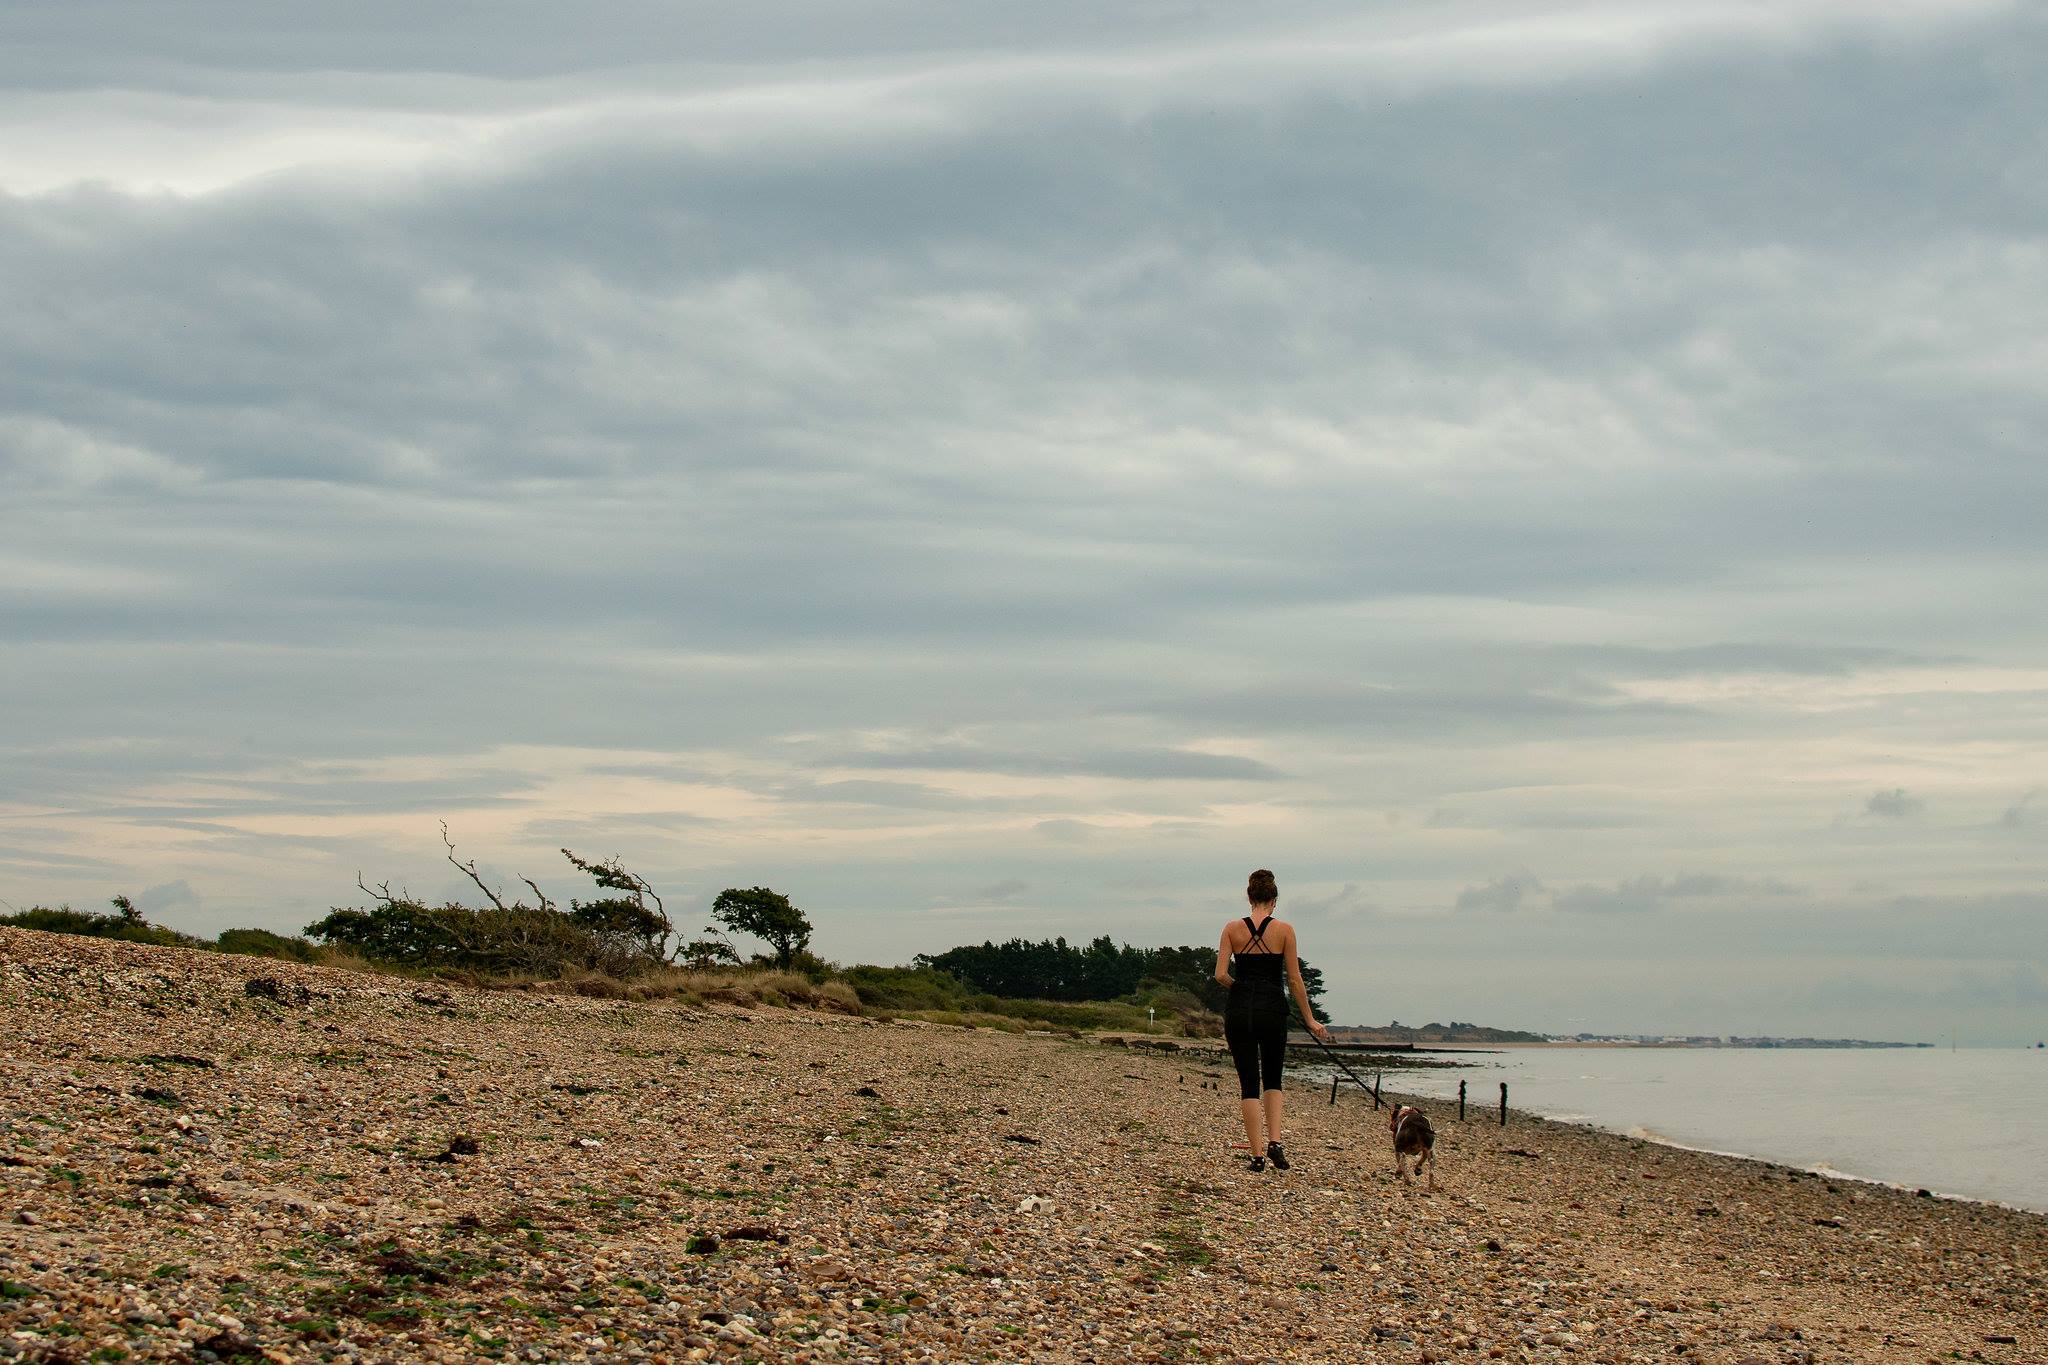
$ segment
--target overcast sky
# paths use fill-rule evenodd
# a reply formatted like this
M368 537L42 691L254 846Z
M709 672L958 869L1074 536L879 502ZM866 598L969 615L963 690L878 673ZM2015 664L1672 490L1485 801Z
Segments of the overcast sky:
M723 886L770 884L810 912L827 957L879 961L1012 934L1212 943L1252 867L1271 867L1341 1020L2021 1041L2048 1034L2048 21L2037 6L1945 0L1287 4L457 4L10 1L0 36L0 898L97 906L118 891L180 929L300 928L370 879L453 896L436 821L494 877L588 895L556 850L622 855L694 923Z

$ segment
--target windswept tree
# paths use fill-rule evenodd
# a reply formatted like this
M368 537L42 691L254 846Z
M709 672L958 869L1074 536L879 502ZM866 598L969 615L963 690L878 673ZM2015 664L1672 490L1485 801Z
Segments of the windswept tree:
M571 864L593 878L601 890L623 893L587 902L571 901L570 920L594 933L614 939L644 955L667 962L675 960L669 942L675 931L660 897L646 880L622 867L618 858L591 862L562 847L561 852Z
M745 889L728 888L720 893L712 907L712 920L726 929L760 939L770 945L776 966L787 970L796 955L807 949L813 930L808 918L785 896L762 886Z
M488 904L475 908L452 901L433 907L402 891L393 894L387 881L372 887L358 874L358 887L377 902L372 908L339 907L304 931L309 938L348 948L373 960L431 969L558 975L569 969L586 969L626 977L662 962L661 946L671 929L650 886L612 861L592 863L567 855L605 889L625 893L562 911L529 877L518 878L532 891L536 904L513 898L486 880L474 861L460 859L444 821L441 827L448 862L476 885Z

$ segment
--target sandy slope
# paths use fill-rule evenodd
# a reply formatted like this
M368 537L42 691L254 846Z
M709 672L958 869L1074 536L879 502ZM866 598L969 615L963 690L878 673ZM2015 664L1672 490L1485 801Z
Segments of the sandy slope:
M1443 1189L1432 1197L1393 1183L1383 1128L1357 1100L1296 1096L1293 1173L1252 1175L1226 1153L1235 1107L1214 1063L1079 1042L760 1011L708 1012L533 995L447 992L324 970L0 929L0 1355L36 1359L424 1359L1667 1360L2048 1359L2048 1218L1828 1183L1760 1164L1688 1154L1519 1116L1506 1130L1443 1121ZM281 1000L247 994L252 978L275 980Z

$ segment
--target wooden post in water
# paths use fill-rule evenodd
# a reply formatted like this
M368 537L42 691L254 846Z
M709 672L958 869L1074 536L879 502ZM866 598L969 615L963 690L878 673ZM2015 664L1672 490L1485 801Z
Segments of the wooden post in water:
M1500 1082L1499 1116L1499 1126L1506 1127L1508 1112L1508 1087L1506 1082Z
M1459 1120L1462 1124L1466 1119L1466 1081L1460 1080L1458 1099L1459 1107Z
M1372 1093L1374 1102L1375 1110L1381 1107L1381 1098L1380 1093L1381 1077L1380 1073L1376 1073Z

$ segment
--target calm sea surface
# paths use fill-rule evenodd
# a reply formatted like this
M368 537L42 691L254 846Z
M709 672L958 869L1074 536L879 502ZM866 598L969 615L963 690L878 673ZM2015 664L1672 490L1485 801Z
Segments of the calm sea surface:
M1498 1083L1505 1080L1513 1108L1681 1146L1762 1158L1779 1163L2048 1212L2048 1051L2028 1049L1885 1050L1549 1048L1469 1054L1470 1067L1388 1073L1386 1085L1406 1092L1455 1101L1459 1079L1466 1080L1472 1105L1484 1113L1498 1108Z

